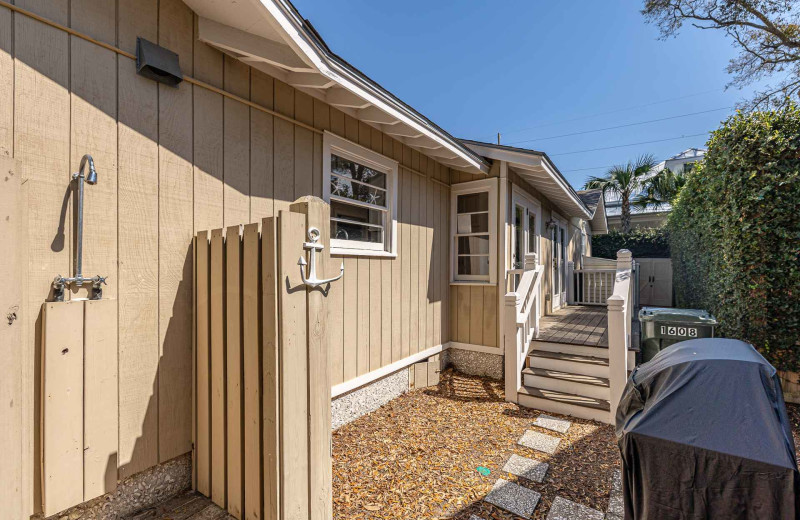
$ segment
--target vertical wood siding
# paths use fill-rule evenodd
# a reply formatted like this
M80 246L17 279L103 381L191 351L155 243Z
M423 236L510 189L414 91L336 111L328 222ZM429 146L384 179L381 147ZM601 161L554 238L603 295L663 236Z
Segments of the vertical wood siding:
M454 285L449 287L449 296L452 302L449 308L450 316L447 325L452 327L451 340L460 343L497 347L498 297L497 290L506 291L506 281L501 281L497 286L481 285ZM543 313L552 312L552 242L549 231L542 229L539 263L545 266L540 298L546 303L542 308ZM514 172L509 169L508 190L511 194L512 185L520 188L540 202L542 210L542 222L548 221L552 216L555 207L553 203ZM580 261L581 233L574 219L568 219L567 236L569 240L567 248L567 261ZM453 184L475 180L474 176L461 172L454 171L450 173ZM507 235L506 240L508 251L511 252L511 236ZM446 262L449 262L449 250L444 253L448 255ZM499 255L498 261L502 262L503 256ZM508 208L500 210L502 215ZM497 354L502 354L501 348ZM508 204L512 203L510 198Z
M84 273L109 276L104 295L116 299L119 383L118 477L123 478L192 450L192 237L199 231L252 223L276 213L304 194L322 195L322 136L186 82L174 89L137 76L133 60L0 7L0 154L15 158L27 186L27 256L22 267L26 302L20 313L20 374L32 382L40 340L41 304L50 297L53 277L72 274L73 204L67 185L83 154L92 153L98 170L99 184L86 187L84 251ZM184 73L391 157L400 162L397 258L331 258L336 267L344 260L346 276L331 289L329 327L333 384L344 382L451 339L449 300L457 301L449 287L449 188L450 177L461 175L371 127L196 40L194 14L179 0L17 0L17 5L132 53L138 35L177 52ZM22 446L23 511L33 513L41 502L31 483L39 481L36 409L37 396L31 390L20 395L20 438L32 440ZM196 339L211 346L221 338L223 317L208 309L212 337ZM199 400L247 390L248 380L223 390L212 381L207 395L196 395ZM234 501L244 510L248 505L200 478L198 485L216 498ZM225 290L217 277L198 281L198 306L209 290ZM208 447L213 456L225 456L226 445ZM244 363L248 352L242 349L229 363ZM492 298L476 292L475 299L490 308Z

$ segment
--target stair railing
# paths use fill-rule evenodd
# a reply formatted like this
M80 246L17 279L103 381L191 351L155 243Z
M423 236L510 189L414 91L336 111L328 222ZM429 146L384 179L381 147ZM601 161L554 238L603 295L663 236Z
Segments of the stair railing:
M505 360L505 391L506 401L517 402L517 394L522 382L522 372L531 340L538 336L539 326L539 318L541 314L541 283L544 267L538 264L536 254L526 256L525 269L515 290L505 293L505 327L504 338Z
M607 300L609 357L610 409L610 422L614 424L618 404L623 392L628 376L628 353L631 343L632 318L634 305L634 282L632 253L624 249L617 252L617 264L615 275L613 293Z

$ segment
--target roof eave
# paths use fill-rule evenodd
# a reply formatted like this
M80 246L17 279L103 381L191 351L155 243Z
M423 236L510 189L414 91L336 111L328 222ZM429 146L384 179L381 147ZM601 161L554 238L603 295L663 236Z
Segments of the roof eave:
M475 153L462 143L376 83L350 66L340 58L331 52L327 46L306 24L293 5L283 0L260 0L261 4L267 9L283 31L303 54L312 62L319 72L372 104L396 117L404 123L418 130L454 153L478 171L488 175L491 164Z
M546 153L542 152L462 139L463 143L482 155L491 159L504 161L522 166L541 167L553 179L576 206L581 214L577 216L586 220L590 220L593 214L580 199L577 193L564 177Z

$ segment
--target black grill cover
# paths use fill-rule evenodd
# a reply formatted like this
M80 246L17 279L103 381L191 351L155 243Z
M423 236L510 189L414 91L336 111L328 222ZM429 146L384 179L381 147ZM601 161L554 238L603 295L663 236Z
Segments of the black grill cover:
M800 510L800 483L792 432L776 371L750 344L730 339L697 339L678 343L659 353L649 362L638 367L629 379L620 402L616 417L616 432L623 463L623 482L626 520L717 519L796 519Z

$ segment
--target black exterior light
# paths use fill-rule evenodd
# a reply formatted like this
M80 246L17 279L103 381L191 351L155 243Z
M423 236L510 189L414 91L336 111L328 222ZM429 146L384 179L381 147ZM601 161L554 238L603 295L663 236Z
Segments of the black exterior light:
M176 88L183 78L179 63L179 58L177 54L167 49L137 36L136 59L137 73L143 76L153 80Z

